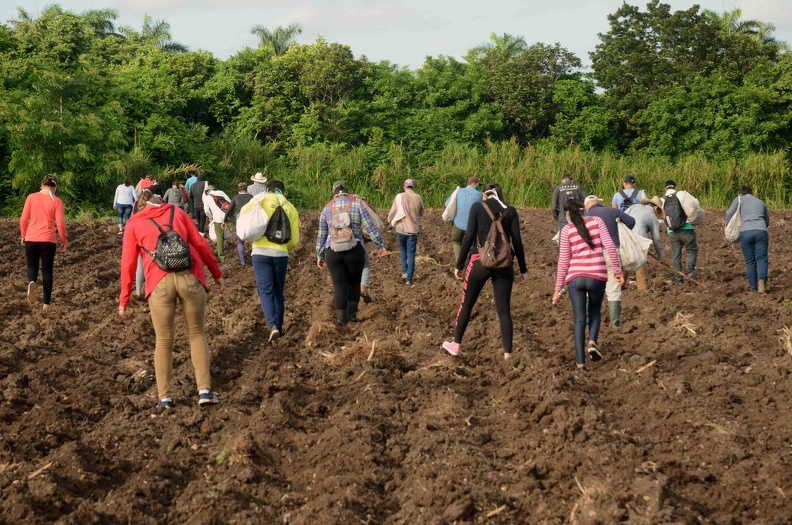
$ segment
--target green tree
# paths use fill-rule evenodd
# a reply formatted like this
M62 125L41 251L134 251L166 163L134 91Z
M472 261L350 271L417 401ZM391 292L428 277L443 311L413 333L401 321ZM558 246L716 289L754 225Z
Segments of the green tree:
M291 24L285 27L279 26L272 30L262 25L255 25L250 32L259 38L259 47L270 49L275 56L280 56L286 53L287 50L295 44L295 37L302 34L302 27L298 24Z

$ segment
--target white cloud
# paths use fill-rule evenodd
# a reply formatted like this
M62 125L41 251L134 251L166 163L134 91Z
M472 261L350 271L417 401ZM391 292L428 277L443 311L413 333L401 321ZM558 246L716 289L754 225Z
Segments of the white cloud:
M742 9L744 18L757 19L764 22L769 22L778 26L792 23L792 1L788 0L742 0L737 3L738 7Z

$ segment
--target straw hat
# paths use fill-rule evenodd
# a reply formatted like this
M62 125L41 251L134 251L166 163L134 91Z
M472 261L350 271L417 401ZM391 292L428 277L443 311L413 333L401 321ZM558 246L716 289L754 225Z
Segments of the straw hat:
M651 204L658 208L658 209L662 209L663 205L661 199L657 196L652 196L651 198L647 199L643 199L641 200L641 204Z
M257 172L254 176L250 177L253 182L264 184L268 181L265 175L261 172Z

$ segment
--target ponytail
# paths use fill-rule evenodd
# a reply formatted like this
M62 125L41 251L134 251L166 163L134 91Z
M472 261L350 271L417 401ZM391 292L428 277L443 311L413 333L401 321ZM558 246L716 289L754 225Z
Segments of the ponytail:
M583 205L579 200L569 199L564 206L564 210L569 213L570 219L572 223L575 227L578 233L587 245L593 250L595 246L582 214Z
M138 212L152 199L153 193L150 189L144 189L141 193L135 205L135 211Z

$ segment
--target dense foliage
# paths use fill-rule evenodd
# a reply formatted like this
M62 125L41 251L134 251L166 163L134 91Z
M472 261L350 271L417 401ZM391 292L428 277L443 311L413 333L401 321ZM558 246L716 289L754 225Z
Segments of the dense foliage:
M147 18L141 30L116 27L114 10L74 13L52 5L34 19L21 10L17 19L0 26L0 206L10 213L46 173L57 173L71 209L106 209L116 183L149 171L168 181L181 163L201 163L213 181L227 188L262 168L287 181L299 205L316 206L332 178L347 178L377 203L383 203L406 176L416 177L434 206L462 176L474 173L501 181L518 204L545 205L551 186L563 170L570 170L600 192L611 190L615 179L629 172L658 185L670 172L698 189L708 204L723 204L742 176L756 183L776 205L789 204L792 193L786 149L792 136L792 53L772 38L772 25L741 19L739 11L720 14L693 8L675 12L657 0L642 8L625 3L609 17L610 26L591 55L591 73L584 73L581 59L558 44L534 43L512 35L492 35L487 44L472 48L465 58L430 57L416 70L354 56L348 45L321 40L302 46L294 42L301 28L251 28L262 44L221 61L204 51L189 51L171 38L168 23Z

